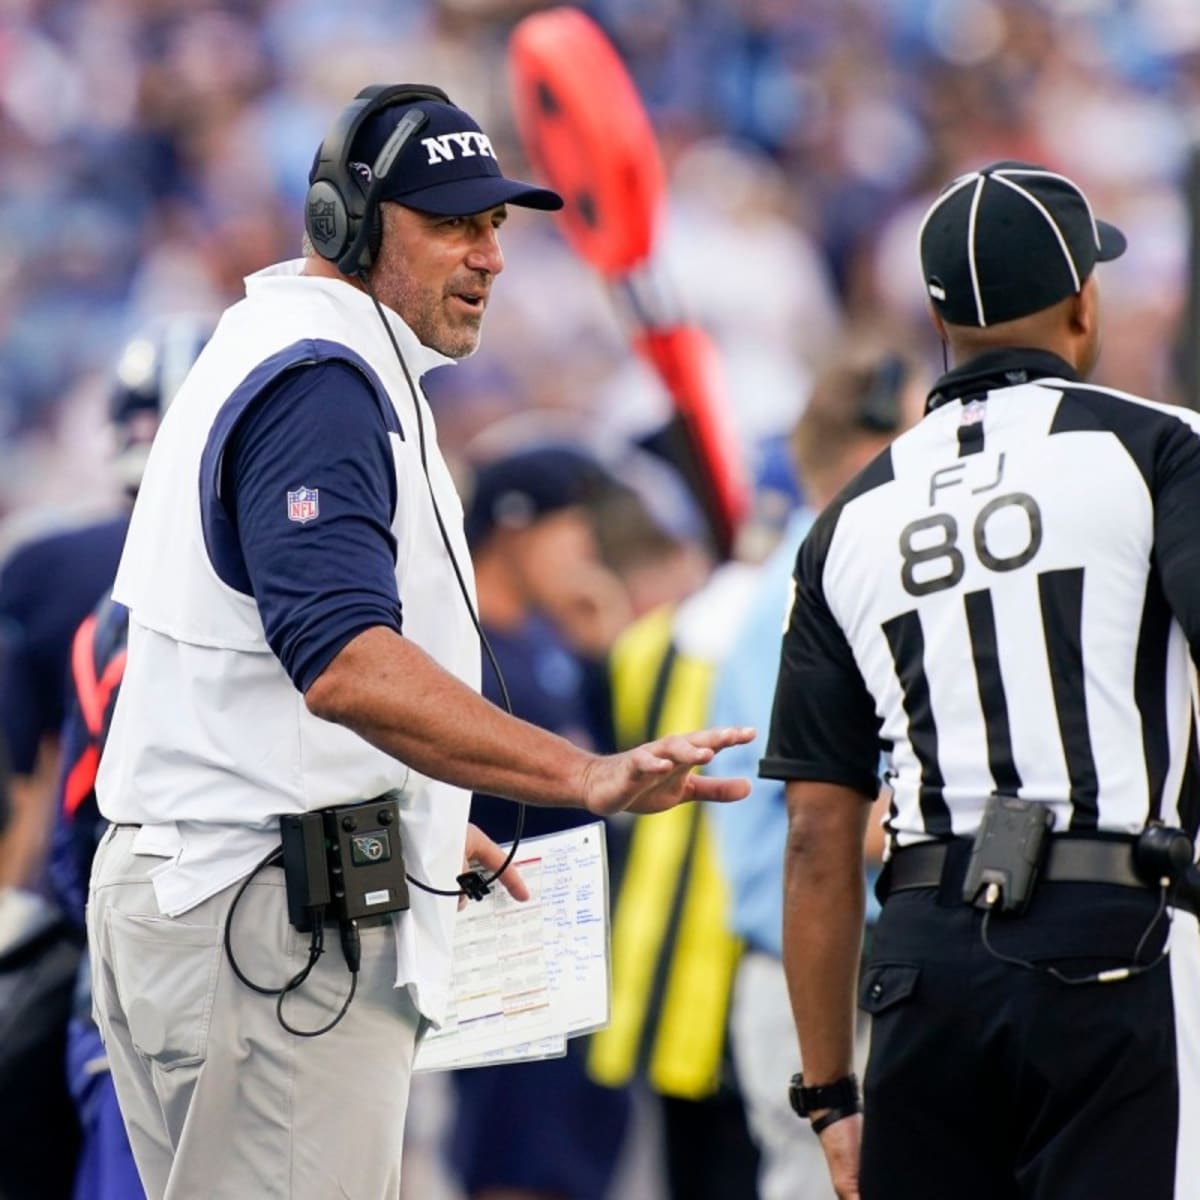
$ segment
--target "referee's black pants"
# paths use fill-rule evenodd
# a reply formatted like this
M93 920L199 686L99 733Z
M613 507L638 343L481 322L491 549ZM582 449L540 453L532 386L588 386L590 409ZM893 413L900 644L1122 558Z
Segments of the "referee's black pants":
M981 944L981 913L966 905L953 885L895 893L883 905L859 999L873 1018L871 1053L865 1077L861 1191L863 1200L1174 1200L1179 1097L1172 981L1167 962L1129 981L1072 986L997 960ZM1108 885L1044 883L1025 917L991 920L990 941L1001 953L1050 965L1073 977L1127 964L1156 912L1155 894ZM1165 920L1143 946L1142 962L1156 957L1164 942Z

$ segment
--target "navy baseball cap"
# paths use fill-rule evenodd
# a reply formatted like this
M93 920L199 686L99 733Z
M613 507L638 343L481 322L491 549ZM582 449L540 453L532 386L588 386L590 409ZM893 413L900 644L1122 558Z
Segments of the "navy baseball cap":
M611 475L594 459L570 446L546 445L517 451L481 466L476 474L464 521L468 543L477 546L497 528L522 529L555 512L582 504L597 496L611 480Z
M1116 226L1097 220L1083 191L1070 179L1038 165L1014 161L1002 161L958 177L943 190L924 217L919 234L921 264L927 292L936 311L950 324L985 327L1036 313L1079 291L1097 263L1119 257L1126 249L1126 238Z
M433 100L421 100L414 103L391 105L368 118L356 135L349 155L349 166L369 185L372 181L372 165L404 114L415 108L427 115L427 123L410 139L389 171L380 199L437 215L466 216L503 204L553 211L563 207L562 197L550 190L503 176L490 141L470 115L458 107ZM315 178L316 160L309 181Z

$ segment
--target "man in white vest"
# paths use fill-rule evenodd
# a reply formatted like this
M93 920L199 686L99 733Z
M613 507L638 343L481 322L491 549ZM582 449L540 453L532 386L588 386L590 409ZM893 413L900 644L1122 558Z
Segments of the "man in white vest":
M97 784L100 808L113 825L96 854L89 908L96 1010L140 1174L150 1198L395 1200L413 1052L420 1031L445 1013L458 877L465 856L496 869L504 854L466 823L471 790L602 813L662 811L684 801L740 799L749 784L693 774L722 748L749 740L751 730L712 730L666 738L617 756L597 757L500 711L479 697L480 649L462 513L418 379L427 370L473 353L502 258L498 235L509 205L558 209L558 195L505 177L478 125L434 88L367 89L343 114L316 155L306 207L307 256L248 278L246 298L228 310L167 414L150 456L113 594L130 612L128 662ZM342 931L342 952L291 926L278 850L281 819L387 796L399 796L399 842L409 876L449 895L411 888L409 909ZM520 898L525 887L509 872L505 885Z

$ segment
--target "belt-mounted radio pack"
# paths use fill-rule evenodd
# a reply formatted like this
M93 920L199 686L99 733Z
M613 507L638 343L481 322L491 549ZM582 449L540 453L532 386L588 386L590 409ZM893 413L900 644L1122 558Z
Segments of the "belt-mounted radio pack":
M387 793L373 800L307 813L280 816L281 847L263 860L243 881L228 910L224 931L225 952L233 972L246 987L276 1000L276 1017L283 1028L295 1036L316 1037L335 1027L348 1010L356 991L361 960L360 921L408 909L409 899L399 816L398 793ZM233 916L246 889L260 871L271 866L283 866L290 924L311 937L306 964L280 987L264 985L249 978L238 964L233 947ZM324 952L325 924L337 924L345 964L350 972L350 988L340 1010L329 1022L317 1029L300 1029L290 1024L283 1013L284 1000L304 983Z
M283 815L278 819L282 845L265 858L242 882L225 917L224 948L233 973L246 986L260 994L276 998L276 1017L283 1028L296 1036L317 1037L335 1027L348 1010L356 991L361 958L359 925L409 909L409 878L405 869L398 792L388 792L374 799L312 812ZM307 963L280 987L267 986L250 979L238 964L233 947L233 918L247 887L262 870L271 866L283 867L290 925L310 936ZM326 924L337 926L351 986L338 1014L318 1029L296 1029L283 1015L284 1000L304 983L323 953ZM412 884L438 895L482 900L488 893L491 880L478 869L468 869L457 877L457 890L437 889L413 879Z
M1148 887L1158 889L1160 903L1126 965L1081 976L1067 976L1056 968L997 952L989 936L990 920L996 912L1014 918L1024 914L1032 901L1049 846L1054 819L1052 811L1044 803L993 794L988 800L975 839L963 886L962 900L984 910L980 931L984 948L994 957L1009 964L1051 975L1060 982L1072 985L1117 982L1145 973L1166 960L1168 943L1148 962L1141 955L1156 926L1166 918L1167 901L1173 890L1195 889L1194 843L1183 830L1152 821L1140 833L1132 845L1132 860L1137 875Z
M1003 913L1022 914L1029 905L1047 847L1047 839L1054 822L1054 812L1046 804L1005 796L991 796L988 801L975 839L963 889L963 900L985 910L997 908Z
M374 800L316 812L283 815L280 819L284 870L290 924L302 933L311 930L315 911L320 911L336 921L356 920L407 910L409 903L397 798L389 793Z

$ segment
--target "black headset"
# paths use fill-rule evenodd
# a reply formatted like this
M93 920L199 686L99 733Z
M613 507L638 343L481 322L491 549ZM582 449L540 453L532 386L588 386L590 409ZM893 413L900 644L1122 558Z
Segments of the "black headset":
M371 178L368 182L349 166L349 158L356 135L369 118L385 108L424 100L453 105L446 93L436 86L419 84L372 85L361 90L336 121L320 147L314 178L305 199L305 228L316 254L334 263L344 275L359 276L369 269L379 248L381 235L380 194L404 146L428 122L428 115L415 108L404 114L371 165Z

